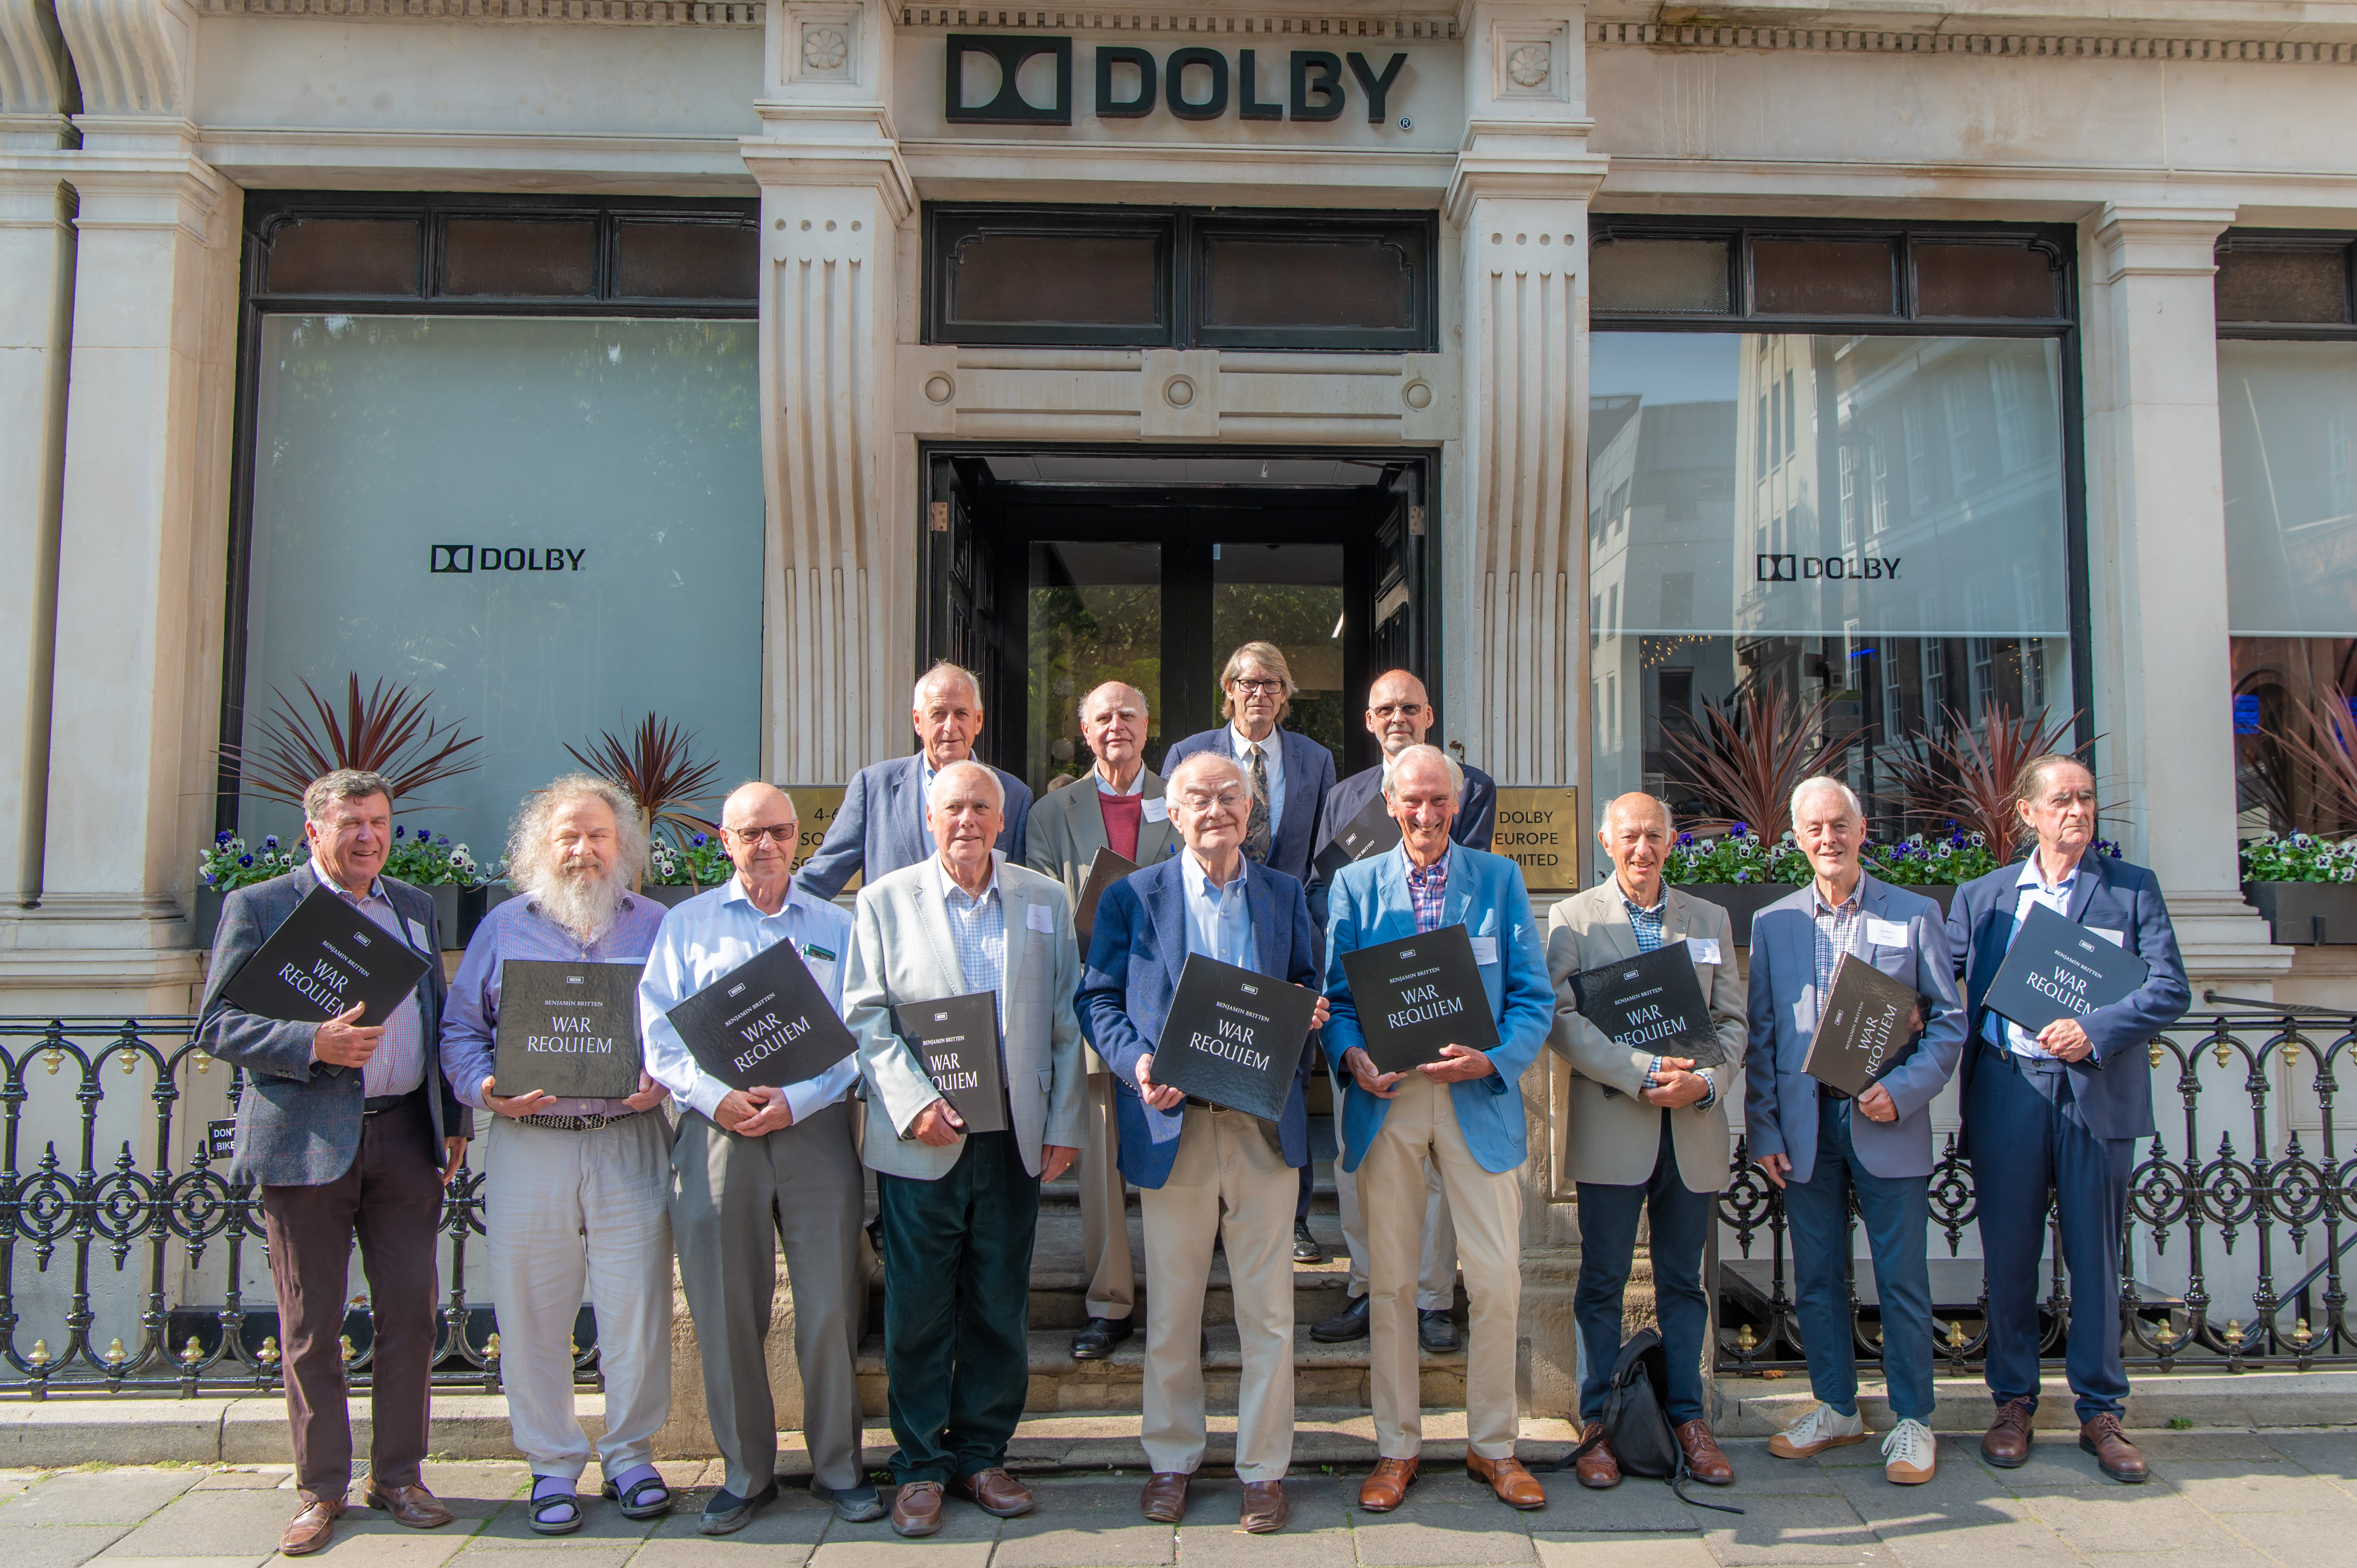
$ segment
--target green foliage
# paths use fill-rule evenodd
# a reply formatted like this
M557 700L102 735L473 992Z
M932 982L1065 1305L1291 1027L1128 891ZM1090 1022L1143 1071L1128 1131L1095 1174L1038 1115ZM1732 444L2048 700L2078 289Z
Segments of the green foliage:
M716 886L734 875L734 866L725 852L718 835L697 832L688 835L684 843L659 837L651 845L648 865L641 885Z
M199 866L199 886L224 892L263 882L292 871L308 857L307 847L299 837L292 845L283 846L276 834L265 835L259 849L250 849L243 839L224 831L200 854Z
M472 886L486 879L468 845L454 843L446 835L431 835L422 831L412 835L403 824L394 825L394 843L385 861L384 873L416 886Z
M2242 877L2246 882L2357 882L2357 838L2336 842L2297 832L2286 836L2271 836L2244 843L2241 849Z
M1674 885L1803 885L1812 879L1812 866L1787 832L1773 847L1739 822L1727 837L1697 840L1692 833L1682 833L1665 859L1664 880ZM1946 836L1917 834L1891 845L1867 843L1861 857L1866 869L1880 880L1900 886L1959 885L1996 868L1997 863L1978 834L1953 830ZM2098 845L2116 857L2116 847Z

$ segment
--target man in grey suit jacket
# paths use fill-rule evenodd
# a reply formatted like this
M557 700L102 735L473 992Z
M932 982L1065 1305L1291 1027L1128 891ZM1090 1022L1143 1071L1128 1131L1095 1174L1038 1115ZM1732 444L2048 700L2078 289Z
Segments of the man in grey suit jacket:
M1027 865L1063 882L1076 913L1097 853L1108 849L1145 867L1172 855L1177 845L1163 779L1145 766L1142 753L1150 717L1145 694L1122 682L1106 682L1089 693L1077 707L1082 737L1096 759L1089 775L1055 789L1035 803L1028 826ZM1087 1047L1087 1122L1078 1175L1081 1194L1086 1321L1071 1343L1074 1359L1103 1359L1131 1335L1136 1281L1126 1224L1126 1187L1119 1163L1114 1079L1094 1049Z
M927 824L927 794L939 771L954 761L970 760L985 715L977 676L944 660L919 679L912 695L911 722L922 747L918 754L868 765L855 775L823 842L796 875L798 884L819 899L834 899L856 874L872 882L888 873L931 858L934 850ZM1005 822L996 846L1017 863L1024 861L1031 791L1012 775L993 768L1006 797Z
M969 762L947 765L933 782L929 815L938 855L871 882L859 892L844 1005L868 1090L863 1159L877 1173L885 1271L888 1413L895 1437L893 1529L907 1537L938 1532L945 1486L1001 1518L1030 1511L1032 1497L1005 1468L1005 1455L1028 1394L1028 1305L1040 1184L1069 1168L1082 1135L1082 1037L1073 1004L1081 972L1069 901L1059 883L1008 862L991 847L1004 825L1004 802L992 769ZM970 1133L895 1026L895 1006L982 993L996 995L1008 1131Z
M326 1547L347 1501L352 1445L340 1342L352 1242L360 1237L373 1324L371 1465L364 1501L405 1525L430 1529L453 1517L421 1484L428 1434L428 1389L436 1328L436 1243L444 1187L461 1160L472 1122L445 1083L436 1051L445 986L433 900L425 892L379 874L392 844L392 788L374 772L335 770L312 783L303 802L312 860L286 875L232 892L224 899L196 1036L200 1048L244 1071L231 1177L260 1184L301 1509L282 1535L281 1552L299 1556ZM315 888L325 886L430 962L414 991L380 1026L361 1026L358 1006L328 1022L276 1020L247 1013L222 997L228 982Z

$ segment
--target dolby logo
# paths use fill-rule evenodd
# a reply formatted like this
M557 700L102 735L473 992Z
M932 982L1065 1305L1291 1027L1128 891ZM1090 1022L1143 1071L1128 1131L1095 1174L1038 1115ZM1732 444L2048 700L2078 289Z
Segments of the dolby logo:
M1859 581L1895 580L1900 576L1900 558L1827 556L1824 557L1803 556L1793 553L1760 553L1756 556L1756 581L1762 583L1782 583L1804 581Z

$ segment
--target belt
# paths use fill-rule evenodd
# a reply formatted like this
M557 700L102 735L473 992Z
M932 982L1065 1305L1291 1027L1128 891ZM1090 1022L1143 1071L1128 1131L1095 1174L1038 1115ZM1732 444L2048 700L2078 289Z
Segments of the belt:
M619 1122L636 1112L627 1112L621 1116L595 1113L575 1116L537 1114L512 1118L520 1124L565 1131L595 1131Z
M1187 1095L1185 1101L1186 1105L1211 1110L1220 1109L1214 1103L1200 1096Z
M400 1106L407 1102L422 1091L422 1085L420 1090L414 1090L401 1094L368 1097L363 1101L363 1115L373 1115Z

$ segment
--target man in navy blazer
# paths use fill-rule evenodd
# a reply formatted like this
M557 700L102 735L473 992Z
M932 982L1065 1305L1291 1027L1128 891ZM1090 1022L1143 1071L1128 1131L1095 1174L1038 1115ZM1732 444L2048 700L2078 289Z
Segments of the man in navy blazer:
M1865 819L1858 798L1840 780L1822 776L1803 781L1791 798L1797 841L1816 872L1813 882L1754 917L1748 984L1747 1133L1751 1157L1783 1192L1794 1251L1796 1316L1818 1404L1769 1443L1771 1455L1802 1458L1867 1438L1857 1410L1855 1341L1850 1315L1848 1199L1854 1188L1869 1242L1881 1307L1884 1371L1895 1423L1882 1447L1888 1480L1918 1485L1934 1476L1932 1338L1928 1263L1928 1181L1934 1165L1930 1105L1955 1070L1965 1032L1939 907L1928 897L1883 884L1861 869ZM1824 1001L1846 953L1914 988L1922 1024L1893 1066L1855 1102L1824 1088L1803 1069Z
M428 1439L429 1384L436 1331L436 1245L444 1187L461 1160L472 1122L440 1071L437 1042L446 992L434 902L425 892L380 874L393 841L391 785L375 772L336 770L311 783L303 800L311 859L287 875L231 892L224 900L195 1038L202 1050L245 1071L246 1086L239 1103L231 1179L259 1183L279 1327L299 1509L282 1535L282 1553L306 1555L328 1545L347 1502L352 1445L340 1344L351 1251L359 1239L373 1321L371 1461L364 1502L405 1525L431 1529L453 1518L421 1483ZM414 991L381 1026L361 1026L358 1006L326 1023L274 1019L245 1012L222 995L229 982L312 892L324 886L429 962Z
M1518 1427L1516 1379L1523 1166L1528 1153L1520 1079L1547 1044L1555 1009L1543 939L1518 868L1506 858L1451 843L1449 833L1462 786L1458 764L1437 748L1419 745L1395 757L1385 791L1403 835L1398 847L1342 869L1333 885L1324 970L1333 1014L1323 1033L1324 1049L1351 1075L1343 1091L1341 1163L1357 1173L1369 1246L1372 1391L1380 1463L1360 1490L1361 1508L1375 1513L1397 1509L1416 1475L1421 1442L1418 1347L1414 1303L1426 1201L1425 1163L1437 1166L1456 1226L1470 1313L1466 1383L1469 1472L1518 1509L1544 1507L1542 1486L1513 1456ZM1451 1043L1442 1059L1394 1074L1375 1069L1348 981L1344 955L1456 925L1466 929L1499 1040L1489 1053Z
M2028 1460L2040 1391L2038 1290L2050 1193L2056 1206L2072 1299L2065 1363L2081 1424L2080 1444L2113 1479L2133 1484L2147 1478L2145 1459L2120 1432L2128 1384L2123 1363L2118 1279L2126 1197L2136 1139L2156 1133L2147 1043L2181 1016L2191 996L2158 880L2148 871L2092 850L2097 811L2093 775L2075 757L2050 754L2025 766L2016 810L2037 838L2032 855L1959 887L1948 916L1947 937L1964 990L1970 1031L1963 1071L1963 1143L1973 1163L1988 1304L1987 1382L1998 1410L1981 1446L1991 1465L2017 1468ZM2131 946L2150 968L2146 983L2125 1000L2029 1032L1985 1008L1983 1000L2031 905L2042 904L2113 942Z
M922 749L917 754L869 765L855 775L819 848L796 875L796 883L817 898L834 899L856 874L871 883L892 872L932 858L936 849L926 822L926 801L933 776L952 762L974 760L973 747L985 718L978 677L962 667L943 660L920 677L913 692L911 721ZM1005 793L1005 826L995 846L1018 865L1025 862L1027 822L1033 796L1028 787L1015 777L994 768Z
M1221 678L1230 724L1173 743L1164 757L1166 778L1185 757L1208 750L1234 757L1255 792L1243 848L1246 857L1307 884L1311 853L1325 799L1334 784L1333 755L1322 745L1298 732L1278 729L1297 691L1282 651L1272 643L1256 641L1242 644L1231 655Z
M1175 1525L1183 1516L1189 1480L1203 1457L1207 1429L1200 1348L1203 1304L1215 1239L1225 1246L1243 1361L1234 1471L1243 1485L1242 1526L1255 1534L1281 1529L1287 1512L1283 1480L1291 1461L1294 1372L1290 1168L1306 1168L1309 1156L1303 1052L1277 1122L1187 1095L1154 1079L1154 1054L1188 958L1195 953L1308 988L1318 984L1306 899L1297 880L1252 863L1240 853L1252 800L1248 782L1232 758L1207 752L1184 760L1167 783L1172 820L1186 850L1112 885L1100 899L1080 1004L1083 1030L1115 1081L1121 1169L1140 1189L1149 1305L1142 1438L1151 1470L1140 1503L1146 1519ZM1323 1024L1328 1004L1319 996L1311 1027Z

